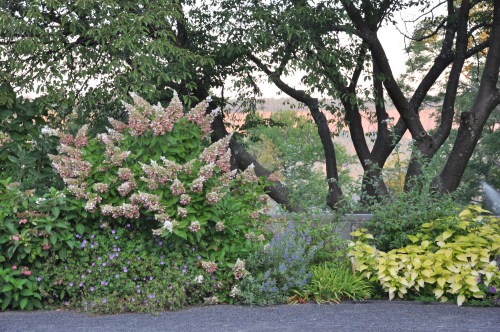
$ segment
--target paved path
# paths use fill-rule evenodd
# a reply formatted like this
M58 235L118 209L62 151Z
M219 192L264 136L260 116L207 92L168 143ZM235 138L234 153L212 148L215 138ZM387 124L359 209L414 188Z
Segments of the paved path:
M303 332L330 331L493 331L500 332L500 308L459 307L448 304L421 304L402 302L375 301L364 303L342 303L338 305L327 305L305 304L292 306L284 305L265 307L258 307L223 305L189 308L174 312L166 312L159 315L135 314L127 314L96 316L90 316L70 311L6 312L0 314L0 331L48 331L52 332L63 331L174 331L178 332L201 331L299 331Z

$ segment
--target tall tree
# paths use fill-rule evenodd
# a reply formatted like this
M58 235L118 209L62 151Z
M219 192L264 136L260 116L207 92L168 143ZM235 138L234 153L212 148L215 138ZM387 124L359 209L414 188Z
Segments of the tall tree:
M119 118L126 115L121 110L120 101L129 99L128 92L133 91L152 102L167 103L172 96L172 89L176 91L187 106L208 97L212 88L221 87L225 79L234 69L235 57L229 57L225 45L218 42L216 35L210 33L210 18L203 9L196 7L194 1L114 0L70 1L25 0L21 1L0 0L0 80L13 86L18 93L35 93L60 115L61 122L69 113L78 113L83 122L91 119L95 126L103 126L108 116ZM233 140L231 146L237 165L242 169L255 162L257 175L270 175L239 143ZM281 183L268 188L273 199L292 210L296 208L289 203L286 189ZM217 117L214 124L215 139L227 135L222 117Z
M492 109L498 104L494 78L498 77L498 66L494 60L497 56L493 41L497 39L495 27L498 20L497 15L485 15L479 20L471 20L470 10L486 3L486 11L494 9L491 1L462 1L458 3L450 0L433 7L422 1L398 1L388 0L377 2L364 0L354 1L344 0L339 2L292 0L287 1L268 1L265 5L252 1L241 1L244 7L236 13L232 11L228 24L233 26L227 39L247 50L249 60L256 64L281 90L290 95L281 75L301 70L305 71L301 81L308 89L307 93L320 92L340 101L343 107L342 116L347 123L359 160L365 171L363 180L365 191L369 196L386 195L387 191L381 177L380 171L388 157L405 132L409 130L413 138L416 153L409 166L407 176L407 189L411 190L415 183L410 180L419 176L423 166L433 157L448 137L452 127L459 75L467 59L490 46L488 56L493 52L485 73L490 78L483 89L480 121L474 123L473 137L459 136L449 158L449 165L433 183L439 192L450 192L455 190L463 172L457 161L463 156L462 162L465 166L477 140L476 133L480 131ZM380 27L387 23L395 23L393 17L399 10L423 5L425 10L420 19L429 20L425 12L438 16L433 22L431 34L421 34L418 38L423 41L439 34L444 36L440 41L440 49L432 61L432 65L407 98L404 88L396 80L385 50L377 34ZM447 72L445 93L442 102L438 128L432 133L426 131L423 126L419 111L442 75ZM369 150L361 120L361 109L365 101L358 96L363 90L374 102L378 129L375 145ZM388 116L385 110L385 93L401 115L398 123L390 129L387 125ZM373 83L368 92L359 79L363 75L373 77ZM490 37L477 42L470 38L477 33L484 33ZM446 14L439 16L433 13L442 5L446 5ZM463 154L458 146L466 150Z

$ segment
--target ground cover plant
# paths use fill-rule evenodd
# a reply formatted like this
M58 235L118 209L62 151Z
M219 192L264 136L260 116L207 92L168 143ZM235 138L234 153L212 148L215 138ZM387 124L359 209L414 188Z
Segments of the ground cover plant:
M354 274L352 270L346 266L341 266L326 263L319 265L311 266L311 281L303 287L295 291L295 296L290 299L292 303L302 302L308 300L313 299L319 304L327 302L331 302L340 303L341 300L363 300L371 297L373 291L373 287L372 283L359 274Z
M498 302L499 297L500 277L499 259L500 255L500 218L479 215L487 211L478 206L469 206L457 216L446 217L422 224L419 233L408 238L414 243L385 253L368 244L373 237L363 229L351 233L359 239L351 246L350 254L354 260L355 268L370 280L378 282L389 295L389 299L393 299L396 295L403 299L409 293L433 294L435 298L441 301L455 300L460 305L467 301L482 299L486 302Z
M206 261L188 246L176 248L174 243L165 242L144 232L134 230L132 224L115 230L103 225L101 229L86 236L76 235L78 243L73 255L57 266L43 271L42 277L55 281L58 285L55 294L46 293L46 302L95 313L136 312L147 312L154 313L167 310L174 310L190 305L198 305L207 302L220 301L227 302L232 299L228 296L232 286L236 280L234 276L217 271L218 266Z

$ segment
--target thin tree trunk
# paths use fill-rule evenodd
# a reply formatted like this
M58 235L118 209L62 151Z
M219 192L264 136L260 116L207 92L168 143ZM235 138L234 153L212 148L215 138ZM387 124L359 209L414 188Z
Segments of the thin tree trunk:
M335 151L331 134L329 129L327 120L325 115L320 111L318 99L310 96L304 91L295 89L291 87L281 80L278 73L272 71L257 58L249 53L248 58L255 63L269 78L280 90L296 100L305 104L309 109L312 117L316 124L324 152L326 165L326 177L329 190L326 200L328 206L333 209L337 209L342 199L342 192L339 181Z

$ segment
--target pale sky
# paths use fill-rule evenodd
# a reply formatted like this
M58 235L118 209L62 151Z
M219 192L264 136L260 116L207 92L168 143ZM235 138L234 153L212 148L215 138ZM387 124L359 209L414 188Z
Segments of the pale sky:
M383 27L378 31L379 38L385 50L395 77L396 79L405 71L405 62L407 58L404 49L405 46L404 41L404 37L393 25ZM263 82L258 85L261 89L263 98L282 98L289 97L282 93L280 94L280 90L272 83ZM285 82L295 88L304 89L305 87L300 82L301 76L299 72L297 74L284 79ZM228 79L226 86L226 91L224 92L226 97L235 98L236 94L231 91L231 83ZM216 93L220 93L217 90ZM317 97L322 97L318 95Z
M422 15L423 12L419 6L396 13L395 18L397 22L397 27L391 23L380 28L378 33L379 39L383 46L392 69L394 77L398 79L401 74L405 72L405 64L407 57L405 50L405 38L398 28L406 34L410 35L415 24L409 23L403 24L403 20L409 21ZM272 83L263 82L259 84L261 88L263 98L282 98L289 97L284 94ZM284 81L295 88L304 89L305 87L300 84L301 74L299 73L292 76L284 78ZM231 91L232 83L228 80L226 86L225 97L236 98L236 93ZM445 6L440 6L435 12L442 13L446 10ZM433 6L438 2L436 0L432 0L428 2ZM317 95L313 96L320 98L323 96Z

